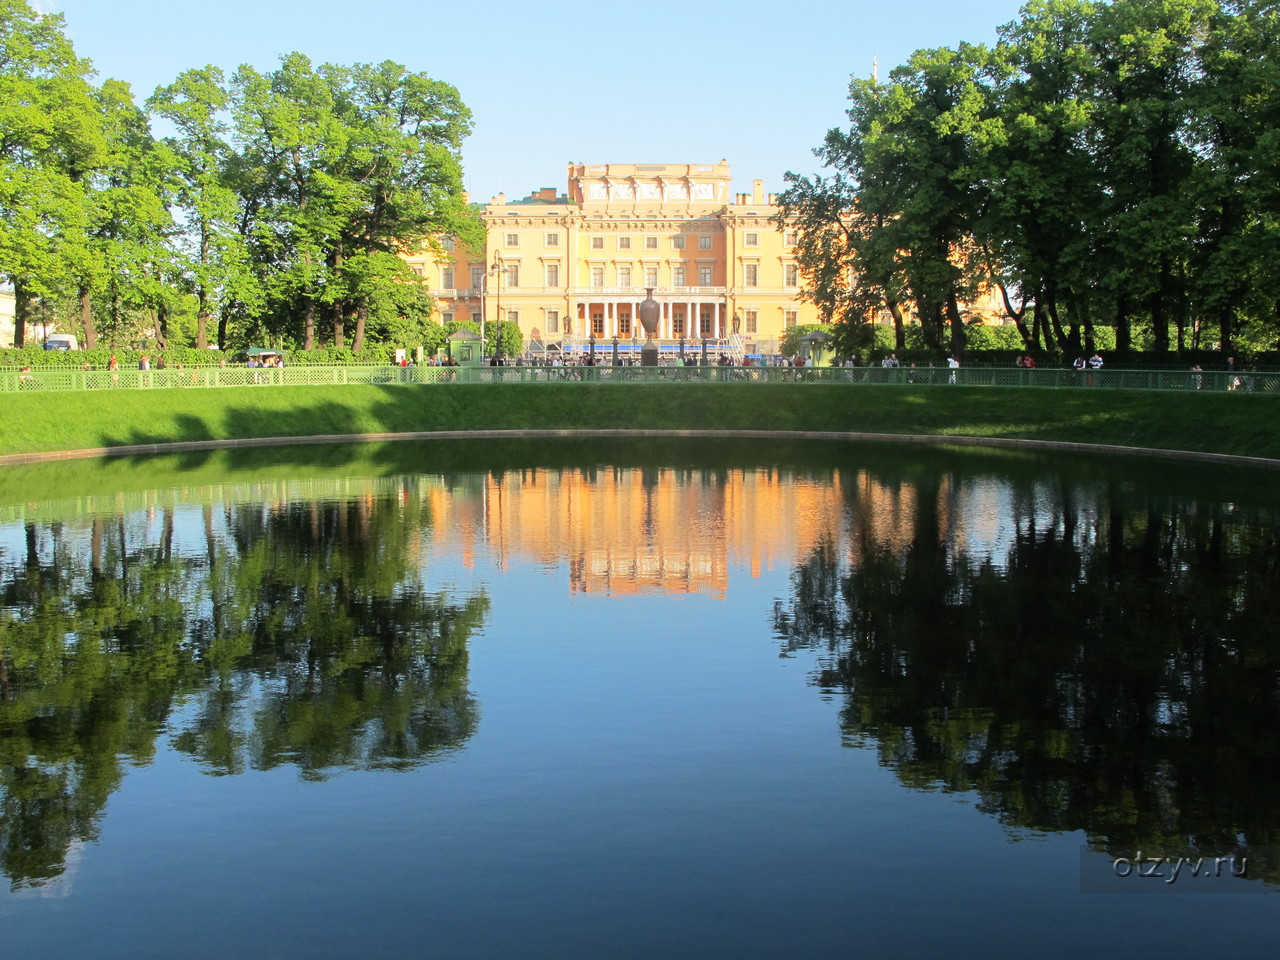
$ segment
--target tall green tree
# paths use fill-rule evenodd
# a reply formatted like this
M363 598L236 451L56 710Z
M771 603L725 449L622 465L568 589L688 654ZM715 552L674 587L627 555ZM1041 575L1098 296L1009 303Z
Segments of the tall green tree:
M1151 346L1159 352L1170 349L1169 324L1174 321L1185 297L1185 269L1191 255L1196 218L1191 201L1192 176L1196 158L1188 139L1190 95L1199 71L1196 52L1214 11L1214 0L1118 0L1100 8L1092 24L1090 43L1098 68L1094 130L1097 158L1105 193L1097 263L1117 301L1115 315L1117 350L1127 351L1132 343L1132 319L1143 315L1151 330Z
M178 281L171 242L175 231L170 209L175 187L175 164L171 151L152 137L147 117L134 101L128 84L109 79L94 94L109 147L96 167L80 171L86 208L86 227L82 243L76 245L73 267L81 306L81 319L87 347L95 346L98 334L90 299L99 300L99 315L113 334L129 328L128 316L144 313L162 346L167 339L168 317L176 302Z
M480 246L481 227L463 201L460 147L470 128L470 115L452 86L394 64L315 67L301 54L291 54L268 76L243 66L233 80L233 107L242 154L235 175L245 216L243 223L255 253L277 331L300 327L304 349L316 344L318 318L328 315L334 346L345 346L348 324L354 324L354 348L362 349L371 315L384 318L406 300L397 286L422 286L398 255L406 249L419 249L443 234Z
M971 247L978 211L985 199L984 158L992 128L990 88L985 74L988 52L982 47L962 43L958 50L941 49L916 52L906 66L894 70L882 122L870 130L867 146L871 165L884 171L869 189L886 193L872 203L873 208L897 211L880 223L880 249L886 252L889 244L904 253L904 268L928 342L962 356L965 346L965 323L959 305L976 295L981 278Z
M1103 203L1104 188L1089 136L1094 114L1095 66L1087 34L1098 4L1079 0L1038 0L1023 7L1021 19L1003 28L992 61L997 115L1001 128L989 160L990 202L976 226L975 240L987 259L992 281L998 288L1027 348L1050 347L1073 352L1093 349L1091 317L1096 281L1091 270L1096 219ZM1030 324L1025 314L1031 305Z
M948 326L954 347L964 333L956 303L987 282L999 291L1026 347L1092 351L1100 326L1113 326L1118 351L1141 345L1164 351L1198 344L1206 322L1216 328L1216 344L1228 351L1241 331L1259 345L1280 342L1280 296L1274 268L1280 219L1278 19L1271 0L1032 0L1001 33L996 48L919 51L884 84L857 80L850 87L849 129L829 132L818 154L834 174L826 178L795 178L781 202L799 228L808 295L838 317L866 290L886 309L912 300L926 343L938 347Z
M917 51L908 64L893 71L888 85L856 80L850 86L849 130L831 130L816 154L836 173L830 180L791 178L793 186L780 197L784 222L794 222L800 234L798 252L813 296L826 316L865 317L878 301L894 315L901 341L901 302L912 299L928 345L962 355L966 339L961 303L973 297L983 279L972 241L979 212L985 205L985 159L995 132L985 48L964 44L957 50Z
M0 0L0 269L15 289L15 344L22 346L35 299L63 293L68 285L67 257L78 245L87 226L84 200L85 172L97 166L108 149L91 85L92 69L88 61L78 57L64 33L61 14L38 15L24 0Z
M341 219L340 231L331 249L330 265L343 293L333 301L335 342L339 345L347 320L355 317L354 350L362 350L370 307L391 294L386 283L421 284L398 254L405 250L417 250L437 236L448 235L477 247L482 242L481 227L463 201L461 143L471 129L470 113L452 86L389 61L375 65L359 64L348 69L322 68L334 89L339 115L348 134L346 148L332 169L331 186Z
M266 294L269 329L278 333L299 334L304 350L316 345L316 324L330 278L327 262L330 240L338 231L337 213L332 207L326 170L345 149L346 134L337 118L330 85L305 56L295 53L286 56L278 69L267 76L243 65L232 79L234 125L242 154L236 169L236 187L243 208L242 229L253 249L259 282Z
M1198 159L1194 175L1194 202L1199 215L1189 279L1191 299L1203 309L1204 319L1214 327L1220 350L1233 353L1237 337L1249 316L1271 324L1273 332L1260 338L1268 345L1275 341L1274 322L1280 319L1280 278L1273 267L1280 255L1280 13L1274 3L1244 2L1225 4L1216 11L1199 54L1202 71L1191 91L1192 140ZM1200 346L1197 326L1194 346Z
M174 124L178 134L166 141L175 158L179 179L177 202L184 215L186 228L181 240L185 256L185 265L196 299L196 347L202 349L209 345L209 323L217 313L217 345L225 349L231 303L257 303L257 286L250 281L244 235L237 229L241 212L235 191L231 187L232 151L225 139L229 129L226 113L231 103L222 70L214 66L184 71L172 84L158 88L147 103L150 111Z

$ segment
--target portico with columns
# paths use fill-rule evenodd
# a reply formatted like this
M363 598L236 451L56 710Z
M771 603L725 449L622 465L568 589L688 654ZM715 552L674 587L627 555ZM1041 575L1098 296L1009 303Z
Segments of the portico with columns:
M659 325L656 338L661 341L702 338L725 339L729 334L724 296L709 298L705 294L694 296L656 290L653 295L660 307ZM582 338L593 335L598 339L645 339L638 323L639 305L645 297L642 291L636 296L603 298L587 293L581 295L577 307L578 325Z

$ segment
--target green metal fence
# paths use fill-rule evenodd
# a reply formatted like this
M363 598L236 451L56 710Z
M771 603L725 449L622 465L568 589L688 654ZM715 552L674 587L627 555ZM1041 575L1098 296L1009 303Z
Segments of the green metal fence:
M693 383L700 382L868 384L1119 389L1280 393L1280 372L1177 371L1168 369L1083 371L1039 368L962 367L953 371L945 367L704 367L570 366L460 367L349 365L300 365L282 368L212 367L112 371L47 368L27 370L0 369L0 392L202 388L298 385L473 383Z

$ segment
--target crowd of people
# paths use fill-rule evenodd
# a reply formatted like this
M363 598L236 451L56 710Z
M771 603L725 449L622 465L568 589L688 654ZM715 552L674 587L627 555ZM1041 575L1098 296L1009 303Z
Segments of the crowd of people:
M659 367L805 368L817 366L816 362L801 355L759 354L734 357L727 353L705 354L695 349L676 354L667 351L659 358ZM488 357L481 361L487 366L568 368L641 366L641 356L635 353L611 353L607 350L567 355L558 351L508 358ZM1209 372L1199 363L1190 366L1190 387L1249 391L1256 388L1256 370L1247 371L1234 355L1225 361L1226 380ZM281 354L269 351L256 351L235 363L220 356L215 365L220 368L241 365L252 370L284 369L285 361ZM1095 375L1105 367L1100 351L1088 356L1079 353L1070 364L1082 386L1099 382ZM934 368L940 365L930 360L926 369L912 362L903 374L887 378L890 382L935 383ZM140 372L184 369L182 362L168 364L164 355L143 353L138 357L137 368ZM448 353L421 358L421 365L429 367L460 367L466 365ZM945 359L946 383L957 383L961 360L953 354ZM874 362L887 371L904 367L896 352L889 352ZM1036 357L1027 353L1016 356L1013 367L1022 371L1037 370ZM828 361L831 367L856 368L862 365L856 357L838 357ZM106 366L116 384L120 382L120 360L113 351ZM416 366L415 361L408 351L398 351L396 365L404 368ZM30 365L21 368L21 381L31 387L38 387ZM80 369L87 374L98 368L86 360ZM202 365L196 364L188 372L193 383ZM1019 382L1040 382L1038 375ZM255 372L253 382L261 382Z

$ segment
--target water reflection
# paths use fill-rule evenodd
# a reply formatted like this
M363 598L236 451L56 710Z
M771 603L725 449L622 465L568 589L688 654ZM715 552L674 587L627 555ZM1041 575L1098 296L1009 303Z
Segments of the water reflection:
M1280 843L1280 737L1275 726L1280 707L1280 553L1273 511L1162 495L1125 483L1013 482L941 473L917 478L868 478L844 487L847 523L840 536L817 545L794 567L792 596L776 608L775 624L788 654L812 650L819 662L812 682L843 700L842 728L850 744L871 745L911 788L976 792L980 807L1017 831L1085 831L1095 846L1120 856L1191 849L1224 854L1248 844L1254 851L1252 875L1280 879L1273 848Z
M969 792L1013 831L1084 831L1099 848L1117 851L1279 845L1275 716L1280 705L1280 559L1270 489L1239 504L1180 489L1193 484L1078 464L918 451L813 450L771 451L731 448L670 455L671 464L623 449L541 463L548 451L484 452L503 465L477 471L469 456L419 472L310 478L294 464L277 476L220 482L215 466L162 488L100 493L87 480L74 500L6 506L0 528L0 868L16 888L58 877L70 856L96 837L106 804L129 768L172 748L214 776L290 766L312 781L338 770L411 769L464 748L478 728L478 702L469 689L468 645L490 618L490 592L449 587L440 569L483 567L501 604L504 571L540 570L542 587L571 604L599 596L629 601L700 594L719 610L701 624L680 612L688 631L714 632L728 604L747 604L768 618L770 596L757 588L765 571L793 569L790 594L775 605L771 621L787 655L815 658L814 684L843 701L841 724L849 744L871 747L908 787Z
M96 838L98 821L126 766L150 761L161 733L215 774L293 764L305 778L319 778L332 768L407 768L461 747L476 728L478 709L467 688L467 642L487 616L488 600L482 593L462 598L424 584L419 563L423 532L432 526L428 504L369 488L355 499L235 503L222 501L184 510L174 497L140 511L22 525L21 549L0 557L0 615L4 616L0 663L0 867L16 887L57 877L72 845Z

